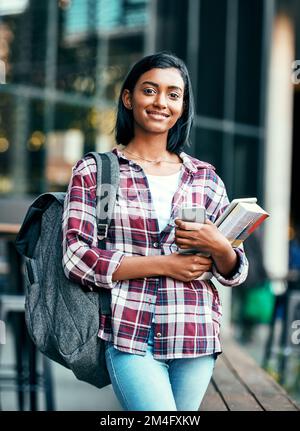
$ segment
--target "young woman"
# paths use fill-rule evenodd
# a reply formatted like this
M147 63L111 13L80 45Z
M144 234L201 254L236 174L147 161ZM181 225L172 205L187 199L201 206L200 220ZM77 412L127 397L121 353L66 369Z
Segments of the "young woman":
M179 58L167 53L159 53L143 58L132 67L122 86L119 99L116 126L116 142L123 147L111 150L117 155L120 168L120 183L112 222L110 226L105 250L97 249L96 212L96 165L91 157L81 158L74 168L65 203L63 230L63 260L66 276L93 289L111 289L111 316L102 316L98 335L106 341L106 360L113 387L117 397L125 410L198 410L212 375L217 355L221 352L219 334L220 328L221 306L217 290L211 281L200 279L205 272L211 271L222 285L233 286L241 284L247 276L248 264L242 247L234 249L213 223L227 207L228 201L224 185L211 165L188 155L181 150L188 141L193 118L193 101L191 84L186 66ZM206 224L188 223L178 219L179 210L185 206L206 207ZM199 254L179 254L177 249L192 248L200 250L210 257Z

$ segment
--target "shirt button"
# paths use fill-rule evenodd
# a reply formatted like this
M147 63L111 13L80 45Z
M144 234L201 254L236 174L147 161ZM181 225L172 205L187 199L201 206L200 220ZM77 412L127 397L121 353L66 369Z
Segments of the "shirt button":
M159 339L162 335L159 331L156 335Z
M151 303L152 303L152 298L148 298L148 302Z
M158 248L159 247L159 243L158 242L154 242L153 245L154 248Z

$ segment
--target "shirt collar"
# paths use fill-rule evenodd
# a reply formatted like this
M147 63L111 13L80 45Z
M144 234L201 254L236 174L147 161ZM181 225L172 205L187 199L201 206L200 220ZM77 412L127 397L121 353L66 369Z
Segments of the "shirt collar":
M183 162L183 164L187 170L195 174L198 170L203 169L211 169L215 170L214 166L206 162L197 159L193 157L182 151L179 155ZM138 165L133 162L125 156L122 152L122 150L120 150L116 147L115 146L112 150L113 154L114 152L118 157L119 161L121 165L127 164L131 162L132 166L138 167L139 171L141 169Z

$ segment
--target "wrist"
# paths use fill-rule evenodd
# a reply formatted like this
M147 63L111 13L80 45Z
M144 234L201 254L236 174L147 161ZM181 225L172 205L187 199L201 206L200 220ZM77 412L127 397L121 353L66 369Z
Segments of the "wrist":
M152 256L152 262L156 269L155 271L158 276L165 276L167 272L167 259L165 259L169 256L163 255L161 256Z
M222 235L222 238L216 244L212 251L212 258L214 259L218 259L230 254L234 253L234 251L231 246L230 242L224 237Z
M168 274L168 269L169 255L163 255L159 256L155 256L156 261L157 259L156 266L158 271L158 275L161 276L167 276Z

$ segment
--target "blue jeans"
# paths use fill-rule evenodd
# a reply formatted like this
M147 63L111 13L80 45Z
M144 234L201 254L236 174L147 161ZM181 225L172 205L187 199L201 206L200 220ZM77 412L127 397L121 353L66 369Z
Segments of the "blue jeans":
M153 347L154 333L152 325L148 343L146 355L142 356L121 351L115 349L111 342L106 342L106 362L114 391L118 399L124 410L165 411L197 411L200 405L211 378L215 364L216 355L209 355L193 358L189 358L162 360L153 359Z

